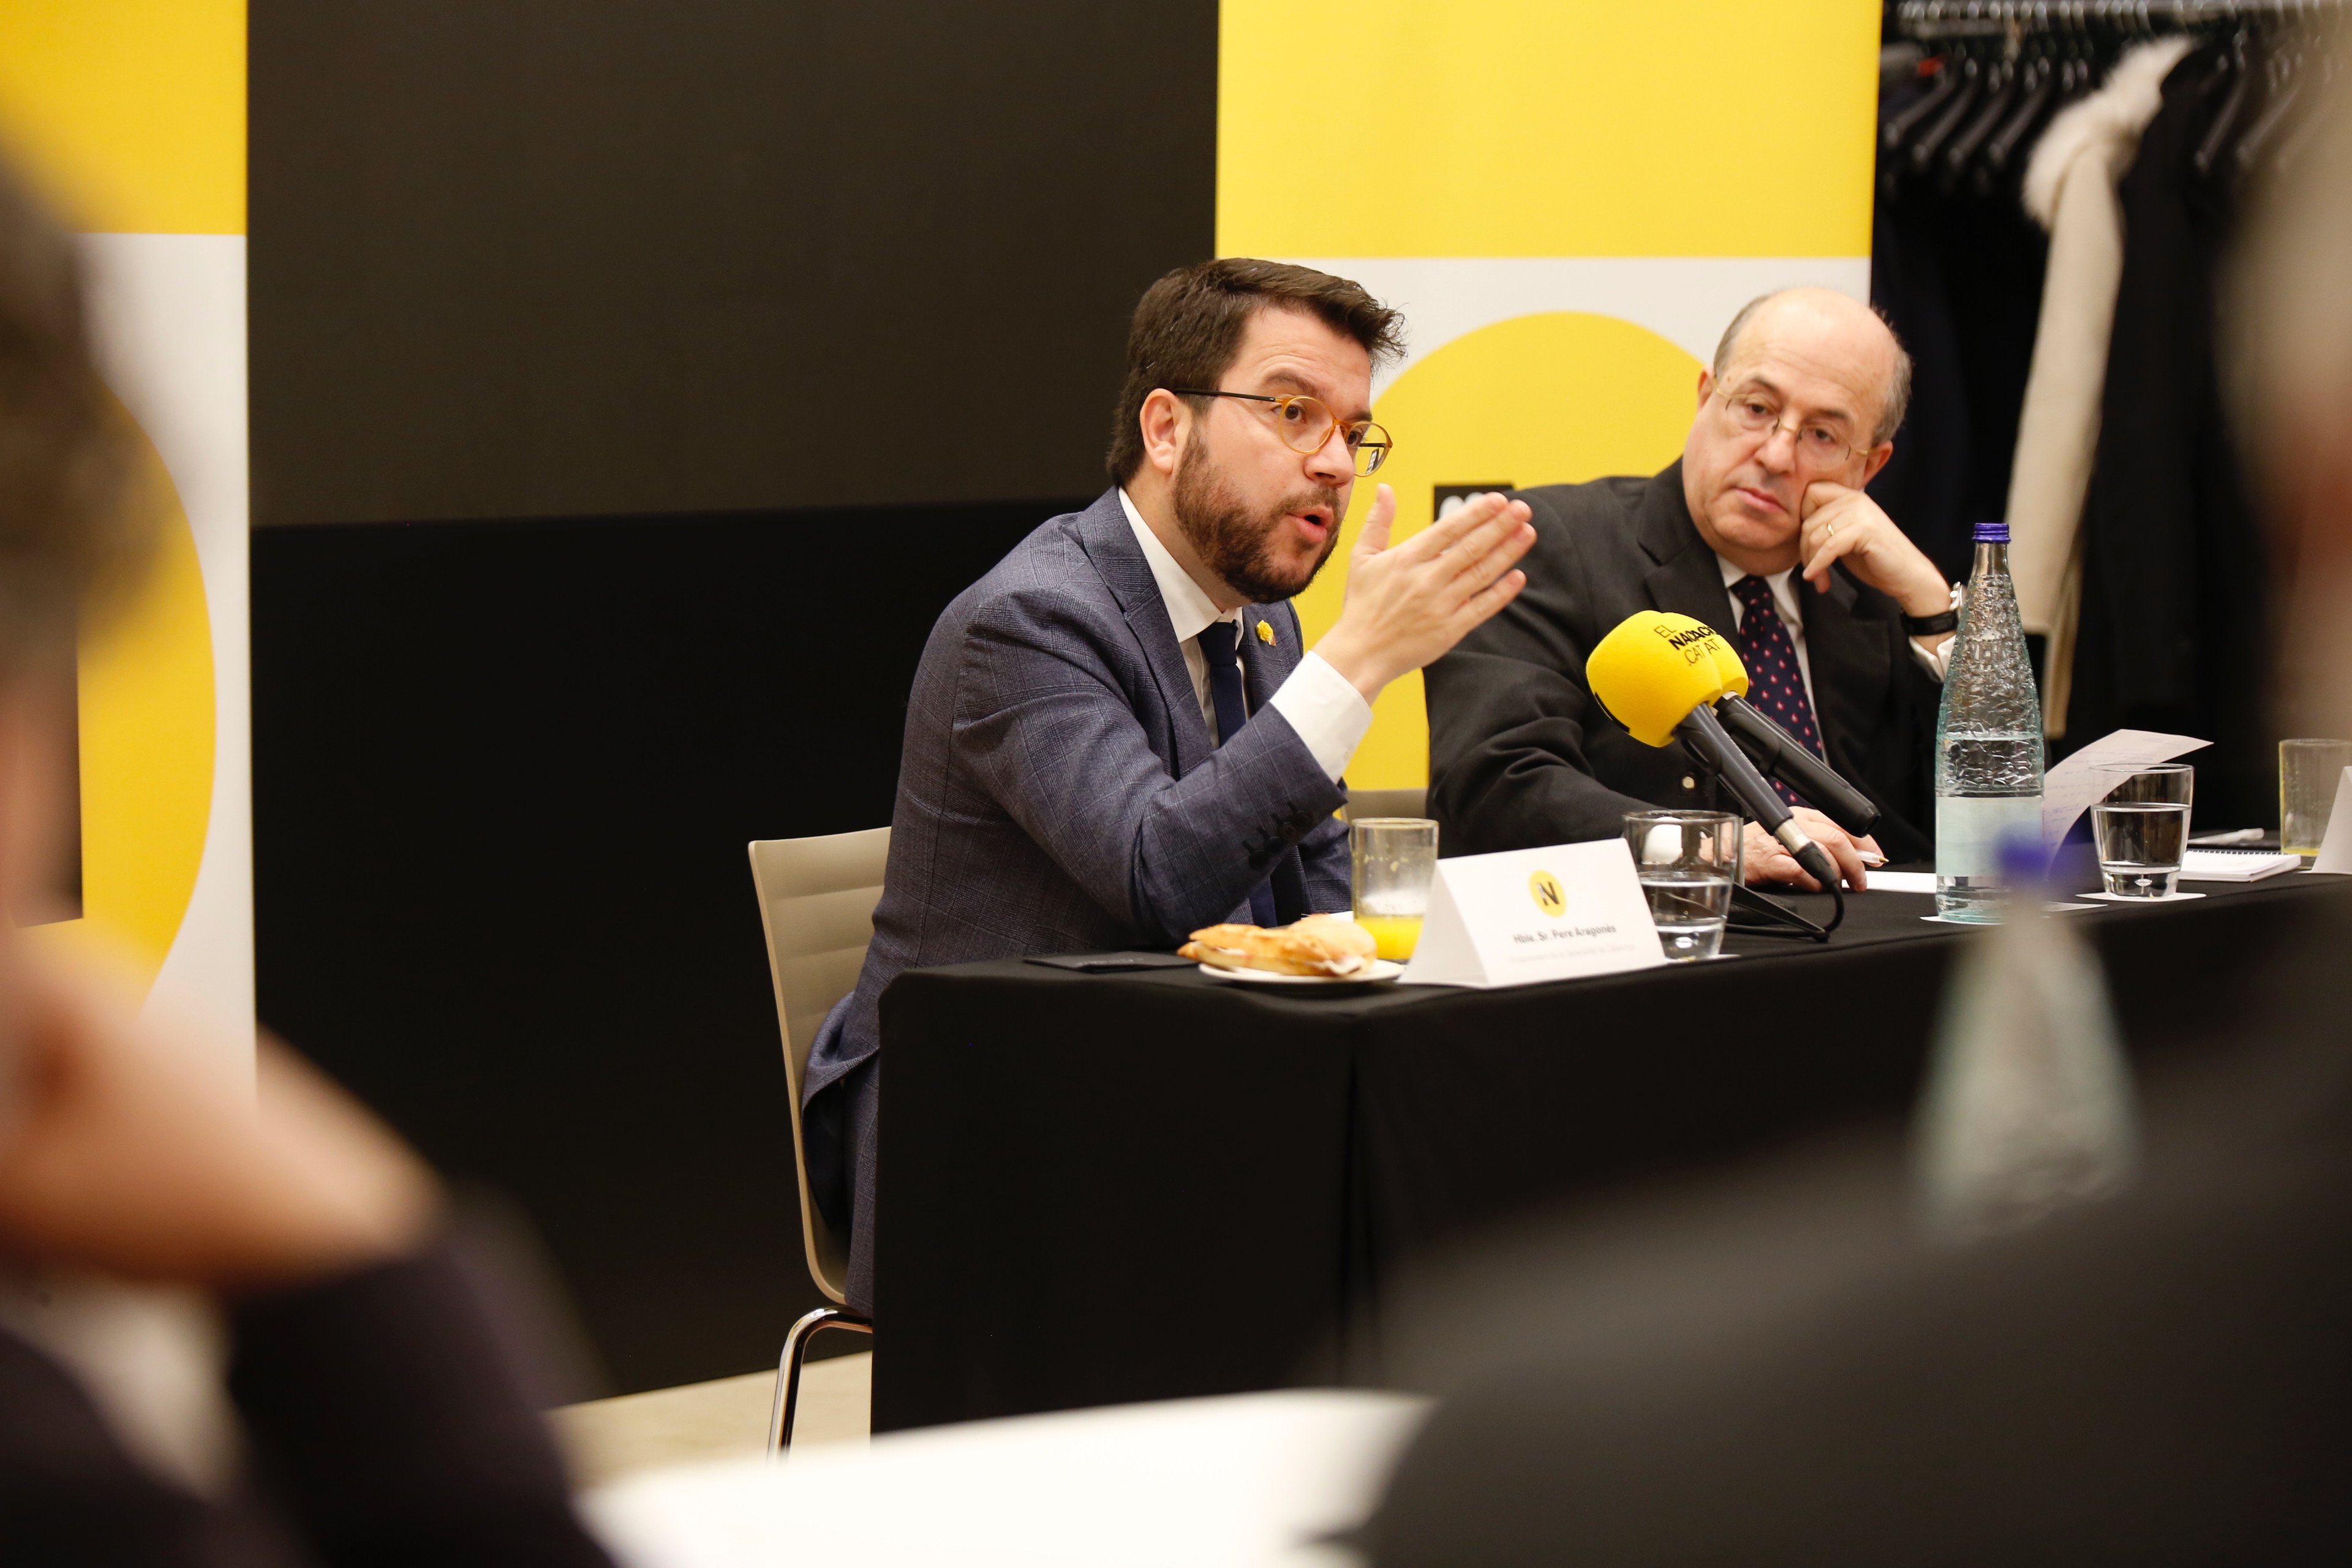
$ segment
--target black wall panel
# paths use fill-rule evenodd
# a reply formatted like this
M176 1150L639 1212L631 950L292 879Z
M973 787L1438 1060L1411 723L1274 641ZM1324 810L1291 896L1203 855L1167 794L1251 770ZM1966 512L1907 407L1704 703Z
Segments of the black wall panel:
M1216 0L1139 7L1043 0L975 5L883 0L255 0L250 12L250 309L257 953L261 1016L360 1091L446 1169L512 1193L539 1227L617 1386L648 1388L770 1364L787 1322L816 1299L800 1262L782 1073L745 841L869 826L888 819L908 679L936 612L1041 519L1097 491L1128 316L1151 278L1213 252Z
M1145 284L1213 248L1216 0L1129 7L1085 0L256 0L251 10L252 504L257 523L650 513L1089 493L1097 487L1126 320Z
M538 1226L614 1384L628 1391L748 1371L772 1362L792 1319L818 1301L801 1258L779 1038L744 846L750 839L866 828L888 821L908 682L931 623L945 603L1039 521L1072 502L938 510L874 509L833 514L270 530L254 539L258 981L263 1018L383 1112L444 1170L511 1194Z

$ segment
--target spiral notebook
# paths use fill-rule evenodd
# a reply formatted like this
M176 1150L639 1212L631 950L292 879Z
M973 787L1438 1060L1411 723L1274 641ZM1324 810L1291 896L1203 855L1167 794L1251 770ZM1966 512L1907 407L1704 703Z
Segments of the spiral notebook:
M2300 857L2277 851L2200 849L2192 848L2184 852L2180 880L2190 881L2248 882L2295 869L2302 864Z

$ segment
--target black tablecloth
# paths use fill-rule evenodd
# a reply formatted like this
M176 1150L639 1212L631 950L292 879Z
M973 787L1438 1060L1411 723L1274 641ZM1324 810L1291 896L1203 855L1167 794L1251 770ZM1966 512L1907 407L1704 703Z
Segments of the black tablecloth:
M908 973L884 996L874 1426L881 1430L1082 1405L1275 1387L1408 1257L1530 1206L1601 1186L1733 1159L1859 1117L1903 1113L1916 1092L1946 971L1968 930L1924 921L1928 897L1880 891L1851 898L1847 922L1827 947L1735 934L1734 960L1495 991L1388 986L1317 996L1213 980L1189 970L1087 975L1010 960ZM2063 915L2095 939L2136 1058L2221 1036L2242 1002L2242 976L2338 879L2292 875L2243 888L2203 883L2199 901ZM1818 920L1829 914L1823 897L1790 900Z

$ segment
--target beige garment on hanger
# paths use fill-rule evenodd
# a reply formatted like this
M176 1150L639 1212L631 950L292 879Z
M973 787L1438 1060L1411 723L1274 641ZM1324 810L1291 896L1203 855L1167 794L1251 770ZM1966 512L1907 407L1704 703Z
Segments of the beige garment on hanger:
M2124 253L2123 222L2116 187L2148 123L2160 108L2162 81L2192 44L2178 35L2138 46L2118 61L2102 89L2059 113L2036 145L2024 181L2023 205L2052 238L2007 506L2012 576L2025 629L2048 637L2043 699L2045 735L2064 735L2081 594L2083 509L2098 442L2104 381Z

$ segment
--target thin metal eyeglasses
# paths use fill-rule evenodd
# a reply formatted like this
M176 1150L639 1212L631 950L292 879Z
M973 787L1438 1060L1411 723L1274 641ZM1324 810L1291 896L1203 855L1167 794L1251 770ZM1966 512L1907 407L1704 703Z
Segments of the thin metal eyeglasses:
M1274 405L1276 426L1280 439L1292 450L1309 456L1322 449L1335 427L1340 430L1360 478L1370 475L1383 465L1394 443L1382 426L1370 420L1342 424L1321 400L1307 395L1256 395L1235 392L1169 388L1178 395L1229 398Z
M1792 436L1795 449L1809 467L1820 472L1835 468L1849 458L1866 458L1870 448L1851 447L1834 426L1818 422L1793 427ZM1771 401L1754 392L1726 393L1719 390L1713 395L1722 400L1735 426L1744 433L1760 437L1766 443L1780 430L1790 428Z

